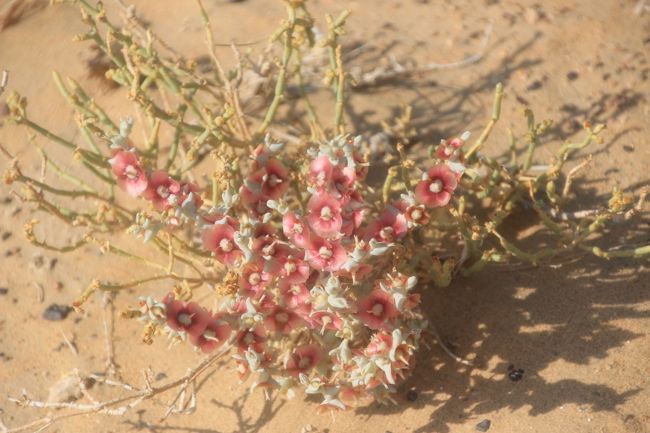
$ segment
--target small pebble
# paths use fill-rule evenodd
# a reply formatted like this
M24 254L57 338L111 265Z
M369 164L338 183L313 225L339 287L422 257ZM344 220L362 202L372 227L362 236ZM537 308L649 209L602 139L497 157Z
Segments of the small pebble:
M477 424L476 423L475 429L480 432L487 432L489 429L491 425L491 421L487 419L485 419L483 420Z
M528 91L532 91L539 90L541 87L542 89L542 82L539 80L537 80L528 85L527 89Z
M168 377L166 373L162 372L158 372L155 377L155 381L160 381L166 379Z
M569 81L573 81L577 79L579 76L579 74L578 73L574 71L571 71L567 73L567 78Z
M8 292L8 288L4 287L0 287L0 295L6 295Z
M4 232L1 237L2 240L5 241L11 237L12 235L12 233L10 232Z
M413 402L417 400L419 395L418 396L418 392L414 389L411 389L407 391L406 395L406 399L409 401Z
M519 381L523 379L524 370L522 369L513 369L509 372L508 376L511 381L515 382Z
M46 320L51 321L60 321L65 319L73 309L67 305L51 304L44 312L42 317Z

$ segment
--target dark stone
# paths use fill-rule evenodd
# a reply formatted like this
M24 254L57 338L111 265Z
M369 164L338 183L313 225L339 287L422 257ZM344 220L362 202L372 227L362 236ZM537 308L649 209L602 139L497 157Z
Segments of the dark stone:
M533 91L541 89L543 85L541 81L539 80L537 80L528 85L527 90L529 91Z
M513 369L509 372L508 376L511 381L515 382L519 381L523 379L524 370L522 369Z
M406 399L409 401L413 402L417 400L418 398L418 393L416 390L412 389L411 389L407 391L406 395Z
M60 321L65 319L73 309L73 308L67 305L51 304L44 312L42 316L44 320L53 321Z
M9 289L5 287L0 287L0 295L6 295L8 293Z
M579 74L578 73L574 71L571 71L567 73L567 78L569 81L573 81L577 79L579 76Z
M10 232L4 232L1 237L2 240L5 241L11 237L12 235L12 233Z
M489 429L491 425L491 421L487 419L485 419L475 425L475 430L479 431L480 432L487 432Z

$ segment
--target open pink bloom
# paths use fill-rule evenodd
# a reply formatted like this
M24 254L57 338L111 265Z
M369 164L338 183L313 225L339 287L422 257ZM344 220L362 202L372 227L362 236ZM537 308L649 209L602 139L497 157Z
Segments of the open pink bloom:
M443 160L447 160L451 159L460 147L462 146L463 142L460 138L455 138L451 140L443 140L438 146L436 150L436 155L439 159Z
M270 210L266 204L269 198L262 194L261 185L253 182L249 182L249 185L242 185L239 192L241 200L247 208L251 209L256 216L262 215Z
M392 346L393 340L392 335L385 331L381 331L374 334L371 339L368 345L364 351L366 355L370 356L379 355L387 355L390 351Z
M331 241L318 237L314 237L310 242L307 248L307 260L314 269L333 272L339 270L345 262L347 258L347 254L345 249L339 241Z
M301 305L305 305L310 298L310 292L306 285L301 283L290 283L286 280L282 280L279 285L281 296L281 298L286 306L290 308L295 308Z
M307 245L310 235L310 230L300 218L293 212L288 212L283 217L283 233L294 245L303 248Z
M308 372L316 366L322 360L322 354L320 348L316 345L308 345L299 347L291 354L286 363L285 367L290 374L295 377Z
M204 230L202 235L203 245L205 249L213 253L216 259L220 262L227 265L232 265L242 256L242 252L236 244L234 240L235 229L228 224L221 223L212 225Z
M136 197L140 195L147 189L148 183L147 177L141 166L136 154L125 150L117 150L109 161L118 186L127 192L131 196Z
M288 333L302 323L302 319L294 311L277 306L275 306L264 320L264 324L269 331L283 333Z
M312 327L321 328L319 329L337 330L341 329L343 323L340 317L337 315L328 311L314 311L309 314L308 322Z
M264 343L266 340L266 331L263 326L258 325L251 329L241 330L236 339L239 349L244 352L251 348L258 353L262 353L264 349Z
M340 168L342 167L337 166L334 170L332 177L333 184L337 191L343 194L349 191L354 184L357 177L356 172L353 168L347 167Z
M218 316L211 316L207 322L206 326L202 333L189 335L191 343L200 348L205 353L209 353L224 344L230 337L232 330L230 324Z
M414 205L406 208L404 215L407 221L408 222L417 225L422 225L427 224L430 218L428 213L423 205Z
M157 210L163 210L172 206L178 203L179 194L181 190L181 186L179 182L170 177L168 173L162 170L156 170L150 175L147 189L143 192L143 197L151 202Z
M361 321L367 326L372 329L383 329L387 327L387 323L398 315L398 311L394 305L392 297L387 293L380 289L374 289L367 298L361 299L358 303L358 315Z
M453 192L457 186L457 176L448 166L440 164L432 167L428 172L426 178L418 183L415 189L415 197L418 202L428 207L432 208L444 206L448 204L451 198Z
M264 272L274 276L280 274L289 257L292 253L292 249L286 244L282 242L276 237L271 235L259 237L253 241L252 249L258 253L263 263Z
M245 294L258 300L263 294L270 281L271 277L270 275L263 271L263 265L256 263L250 263L245 265L242 271L239 281L240 288L245 292Z
M395 207L390 207L383 211L378 220L371 222L367 229L366 239L376 239L377 241L390 243L402 238L406 235L408 228L405 216Z
M325 187L330 180L332 176L333 169L333 165L331 161L327 155L321 155L310 163L309 175L309 179L311 183L319 187Z
M167 325L175 331L186 331L190 337L195 336L199 336L205 329L208 323L209 317L209 313L198 304L194 302L186 303L181 301L175 300L173 294L169 294L164 300L166 311Z
M303 260L290 257L285 261L279 275L287 282L292 284L305 282L308 278L310 274L310 268L308 264Z
M258 185L260 189L259 193L263 196L272 199L278 199L286 192L290 185L288 174L288 171L280 161L276 159L269 159L264 167L260 168L249 176L248 179L249 184Z
M337 234L341 228L342 224L341 207L340 201L326 193L322 192L313 195L310 199L307 206L308 210L307 221L315 233L323 237L329 237Z

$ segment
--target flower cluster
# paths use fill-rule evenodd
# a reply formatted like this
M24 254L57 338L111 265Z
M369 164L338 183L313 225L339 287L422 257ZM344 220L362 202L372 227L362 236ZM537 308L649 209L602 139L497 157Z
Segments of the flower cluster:
M187 340L206 354L229 342L236 348L235 358L242 381L252 377L253 387L274 387L292 396L294 387L302 386L308 394L321 394L324 406L343 410L361 400L385 401L413 366L413 356L426 325L419 308L420 296L413 291L418 281L413 270L398 257L410 231L426 225L432 219L432 209L448 204L462 174L461 138L443 144L438 164L431 167L409 191L393 201L382 202L364 181L369 168L363 157L361 138L338 137L309 149L303 170L290 170L282 160L283 146L268 139L252 153L249 171L239 186L229 180L223 189L221 202L206 206L196 186L177 180L162 170L145 171L134 150L126 148L128 129L113 140L116 150L110 162L119 185L129 194L147 199L159 216L157 222L149 218L136 222L134 231L151 231L191 222L200 232L200 246L237 279L236 289L219 297L213 312L194 302L182 302L171 292L160 301L142 300L142 317L176 340ZM191 202L192 213L184 211Z

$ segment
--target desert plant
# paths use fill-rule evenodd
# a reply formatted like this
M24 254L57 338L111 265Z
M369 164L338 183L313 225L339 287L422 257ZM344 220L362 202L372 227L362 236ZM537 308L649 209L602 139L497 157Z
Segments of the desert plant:
M466 132L430 145L425 164L416 164L409 148L409 110L393 124L394 150L383 161L389 165L383 185L366 183L366 173L379 165L363 131L349 131L342 110L350 82L342 61L341 37L348 14L328 18L329 31L319 36L304 0L285 0L287 18L270 38L270 46L256 63L233 47L237 67L226 71L216 55L210 22L199 0L212 66L209 72L200 72L197 63L173 51L131 13L124 27L110 21L101 3L77 0L88 31L77 38L98 47L110 64L105 77L125 89L139 116L116 121L76 81L53 74L56 85L73 109L84 145L47 130L29 115L27 100L13 91L7 99L11 120L65 149L94 180L90 182L61 167L41 148L44 163L58 179L50 182L31 175L3 148L10 162L3 181L23 187L15 194L78 232L78 240L70 245L53 245L39 233L38 220L24 225L28 241L40 247L65 254L90 244L155 270L149 277L123 282L93 280L73 304L79 311L96 292L115 293L144 286L141 297L121 316L142 320L145 344L162 335L208 354L188 375L158 387L128 385L129 393L113 400L87 403L44 403L24 396L13 401L24 406L66 408L72 413L41 419L35 425L48 425L60 418L88 413L122 414L153 395L176 389L168 413L186 410L191 384L222 356L231 352L241 377L256 387L292 395L296 387L321 396L323 408L344 409L372 400L386 402L413 366L413 357L426 333L436 333L420 307L420 294L432 285L447 287L455 277L478 272L488 264L522 262L538 265L575 250L605 258L649 256L648 244L603 249L599 240L612 220L630 217L644 207L645 191L637 199L616 189L601 208L568 212L573 179L590 161L589 157L566 169L575 155L600 138L605 126L585 124L583 141L564 144L548 164L536 165L535 152L550 122L537 122L532 111L526 110L525 159L517 160L515 137L510 133L512 157L505 161L487 156L482 151L500 117L504 88L497 84L490 121L475 140ZM309 54L325 54L324 79L334 96L334 118L330 124L321 121L307 91L303 70ZM555 243L527 251L502 234L506 219L523 209L533 212ZM308 130L297 136L275 125L290 85L306 109ZM273 84L259 111L244 112L239 88L253 77ZM157 260L117 246L116 235L127 232L142 239ZM202 305L192 300L197 290L211 289L212 304ZM132 128L143 129L145 139L135 139Z

